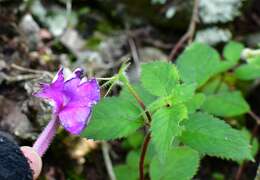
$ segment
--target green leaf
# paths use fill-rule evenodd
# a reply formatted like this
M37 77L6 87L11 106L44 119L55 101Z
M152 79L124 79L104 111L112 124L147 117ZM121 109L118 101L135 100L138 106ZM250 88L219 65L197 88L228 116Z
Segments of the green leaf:
M260 57L256 57L247 62L251 62L250 63L242 65L236 69L235 74L235 75L238 79L245 80L252 80L260 77Z
M259 144L258 139L256 137L252 137L252 135L248 130L244 128L244 129L241 130L244 135L248 141L249 144L250 142L251 146L251 153L252 157L256 156L257 152L258 152Z
M138 170L139 166L139 162L140 152L138 151L130 151L127 156L126 160L126 164L114 166L116 167L114 168L116 176L118 180L138 180L139 175ZM145 161L145 167L144 171L147 172L147 161Z
M225 92L229 91L229 88L225 81L220 77L216 77L205 84L202 89L202 92L208 95L211 94L215 94L217 92Z
M185 102L191 99L193 96L196 89L196 84L194 83L192 84L182 84L178 85L175 87L170 95L171 100L173 105L174 105Z
M195 113L190 116L188 120L184 121L185 129L182 134L181 137L182 142L200 152L200 153L218 157L240 161L246 159L253 159L251 155L250 148L248 141L243 134L239 131L232 128L222 120L214 117L206 113Z
M177 69L173 64L161 61L153 61L155 62L144 64L142 65L141 70L142 68L141 75L141 81L144 88L152 94L156 96L166 96L170 94L172 90L176 85L179 81L179 77Z
M177 62L177 67L180 73L181 77L181 78L184 82L191 83L195 83L199 86L203 85L207 80L219 72L220 60L219 53L218 55L217 51L207 45L198 43L193 43L185 49L185 51L178 57Z
M175 137L181 134L183 128L184 127L180 126L180 122L186 118L187 118L187 111L186 107L182 104L177 105L170 108L162 108L157 111L153 116L153 119L151 125L152 137L152 141L154 144L157 150L157 152L162 160L166 158L166 155L169 149L172 147L172 143Z
M147 105L147 109L151 112L153 112L163 107L170 105L170 106L174 106L178 104L183 103L191 99L195 91L196 86L194 85L196 84L177 84L173 89L171 94L167 96L165 96L158 98L148 106Z
M101 140L107 140L119 138L124 137L132 133L142 125L142 121L140 117L141 113L140 109L130 102L121 97L108 97L103 99L95 106L93 114L90 122L88 126L81 135L92 139Z
M230 117L234 116L241 115L251 110L248 104L243 97L240 92L236 91L234 92L222 92L220 93L207 96L202 107L202 109L208 112L218 116L226 117Z
M186 147L178 147L173 149L167 153L167 159L163 162L162 163L158 157L154 157L151 163L150 170L150 175L152 180L187 180L192 179L192 178L196 173L198 169L199 165L199 153L196 151L190 148Z
M225 45L224 49L223 54L226 60L236 62L238 62L240 58L241 53L244 48L244 45L240 43L234 41L230 41L229 43Z
M134 84L136 85L133 85L134 90L135 90L142 100L146 106L147 106L153 102L156 98L156 97L152 95L139 84ZM136 100L133 96L129 91L127 87L124 87L120 94L120 98L121 97L128 100L129 101L130 101L135 104L139 106L139 105Z
M114 169L116 177L117 180L138 180L139 175L138 174L138 170L136 169L132 169L128 167L130 166L126 165L116 165Z
M138 131L134 132L135 133L129 135L126 140L125 143L129 147L132 149L136 149L140 147L141 147L142 144L144 139L144 135L143 132Z
M190 100L185 103L186 106L188 110L189 115L190 114L194 113L197 109L199 109L204 102L205 100L205 95L202 93L197 93L199 94L195 94Z

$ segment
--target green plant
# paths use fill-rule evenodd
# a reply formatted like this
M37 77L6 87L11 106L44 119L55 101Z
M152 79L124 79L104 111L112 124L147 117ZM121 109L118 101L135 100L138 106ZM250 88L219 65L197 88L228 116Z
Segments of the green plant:
M234 117L241 116L250 111L250 107L239 90L234 90L234 83L240 79L250 79L258 77L257 71L259 58L248 60L248 64L240 65L239 61L241 52L244 46L236 42L231 42L224 47L223 60L220 56L217 51L207 45L198 43L194 43L187 47L183 53L178 57L176 65L165 61L155 61L141 65L141 72L140 83L134 85L129 82L124 72L128 68L124 64L118 74L111 78L107 84L114 84L119 81L123 85L123 89L119 96L103 98L100 103L96 105L93 112L92 119L88 127L81 135L85 137L97 140L111 140L119 138L127 137L135 132L140 128L145 127L145 137L140 153L138 151L130 152L127 158L127 164L115 167L119 178L127 179L138 179L137 153L139 157L139 176L142 180L147 172L152 179L176 179L180 180L185 179L191 179L196 173L199 167L200 159L207 155L240 162L247 160L254 160L249 138L243 131L233 127L228 123L230 117ZM144 161L147 149L148 148L154 149L150 155L149 161ZM249 69L252 75L255 70L255 74L251 76L247 73L240 73ZM128 170L131 175L124 177L121 175ZM130 161L130 157L135 160ZM149 171L145 168L149 167Z

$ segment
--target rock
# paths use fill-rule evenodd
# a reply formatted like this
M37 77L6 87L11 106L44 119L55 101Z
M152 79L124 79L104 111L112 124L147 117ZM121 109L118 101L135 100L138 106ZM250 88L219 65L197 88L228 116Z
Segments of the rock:
M0 96L0 129L7 131L16 136L23 139L32 138L34 137L33 128L31 123L28 119L26 115L22 113L21 109L17 104L16 102L9 100L2 96Z

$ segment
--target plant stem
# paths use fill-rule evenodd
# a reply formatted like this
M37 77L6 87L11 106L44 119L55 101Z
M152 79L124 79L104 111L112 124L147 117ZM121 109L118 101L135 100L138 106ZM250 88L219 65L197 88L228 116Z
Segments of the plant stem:
M126 83L125 81L125 84L129 90L130 92L135 98L145 113L148 121L148 123L150 123L152 119L150 112L148 111L147 110L145 105L141 98L140 98L138 94L135 90L130 84L128 81L128 79Z
M40 156L43 156L44 152L45 153L53 139L56 133L57 127L58 129L59 125L58 117L55 115L54 114L51 120L39 136L33 145L33 147Z
M140 159L139 164L139 176L140 180L144 180L144 166L145 156L147 151L148 145L151 139L151 134L150 132L146 134L142 147Z
M146 116L148 121L147 124L150 124L152 120L152 118L151 113L147 110L145 105L141 98L140 98L138 94L135 90L131 85L126 77L124 75L120 77L123 82L127 87L130 92L135 98L145 113ZM149 143L151 139L151 134L152 133L148 132L145 137L142 147L141 156L140 155L139 166L139 176L140 180L144 180L144 162L146 153Z

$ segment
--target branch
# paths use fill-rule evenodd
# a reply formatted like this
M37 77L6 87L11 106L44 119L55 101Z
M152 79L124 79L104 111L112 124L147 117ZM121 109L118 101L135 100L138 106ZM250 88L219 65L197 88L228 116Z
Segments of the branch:
M198 22L198 12L199 4L199 0L194 0L194 4L193 9L191 20L187 31L176 44L171 51L168 59L169 61L174 59L176 55L176 54L186 41L188 41L189 45L192 42L196 27L196 23Z
M259 126L260 124L260 117L259 117L252 111L248 112L248 114L255 120L257 125Z

